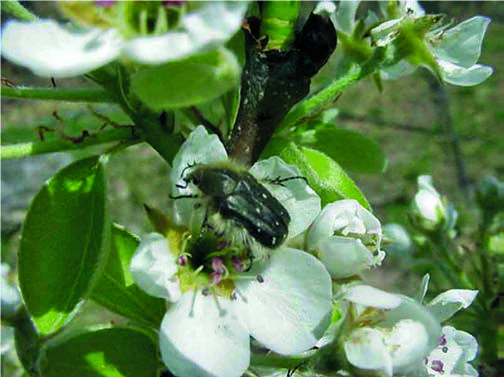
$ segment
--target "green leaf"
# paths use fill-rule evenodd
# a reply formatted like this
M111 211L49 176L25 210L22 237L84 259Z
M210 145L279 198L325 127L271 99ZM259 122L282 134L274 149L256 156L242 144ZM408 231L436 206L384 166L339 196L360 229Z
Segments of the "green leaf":
M307 178L310 185L317 193L321 197L322 205L341 199L355 199L364 207L370 210L371 208L366 198L348 175L344 171L339 164L323 153L319 151L305 147L299 147L291 142L277 154L287 163L297 166L300 170L302 175Z
M299 135L295 139L298 144L312 148L322 152L334 160L344 168L350 171L364 173L380 173L384 171L386 166L386 158L380 146L373 140L361 133L355 131L335 128L332 124L327 124L320 128L315 130L311 130Z
M138 246L139 239L118 225L113 225L111 233L111 243L110 254L104 271L98 282L91 293L91 297L101 305L112 311L129 318L143 322L153 327L158 328L166 311L165 300L148 295L135 284L132 276L129 271L130 262Z
M38 330L43 334L49 334L58 330L71 318L82 299L86 298L96 277L102 271L109 231L109 226L106 215L105 180L102 164L99 157L95 156L75 162L61 170L42 187L33 200L24 223L20 242L19 261L19 278L21 291L28 310L31 315Z
M240 75L240 67L235 56L228 50L223 48L182 60L170 62L156 67L142 69L132 76L131 89L146 105L156 110L184 107L205 102L220 96L238 84Z
M120 327L88 330L75 334L68 334L64 337L56 338L48 342L42 351L39 366L41 377L64 377L68 376L91 377L149 377L156 376L158 367L157 348L152 339L146 334L132 328Z

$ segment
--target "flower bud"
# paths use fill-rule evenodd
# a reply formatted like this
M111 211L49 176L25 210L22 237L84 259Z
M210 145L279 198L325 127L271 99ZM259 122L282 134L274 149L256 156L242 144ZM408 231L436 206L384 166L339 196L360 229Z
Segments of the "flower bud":
M432 185L432 176L424 175L418 177L417 181L418 183L419 189L414 198L412 205L413 223L422 230L429 232L441 229L444 225L450 228L456 223L457 214L455 210L447 206L440 195Z
M10 267L5 263L1 263L1 306L2 320L6 319L7 321L14 316L17 310L21 304L21 297L17 287L14 283L10 281L9 277Z
M381 225L377 218L364 208L355 200L342 200L327 204L308 230L306 242L308 251L314 253L323 263L333 278L338 279L358 274L371 267L380 264L386 254L379 249L382 236Z
M492 176L484 176L478 183L476 189L476 193L477 201L480 207L484 210L490 212L498 212L504 209L504 182L501 182Z

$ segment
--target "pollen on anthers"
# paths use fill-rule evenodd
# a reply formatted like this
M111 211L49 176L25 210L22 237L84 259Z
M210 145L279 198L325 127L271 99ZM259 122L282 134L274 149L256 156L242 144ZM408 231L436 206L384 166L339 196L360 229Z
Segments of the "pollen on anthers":
M177 257L177 263L179 267L178 274L181 285L182 291L189 291L200 292L205 295L212 295L216 297L225 297L233 299L237 297L235 282L237 280L250 279L256 279L261 282L265 280L262 277L251 274L246 274L252 265L252 261L248 254L247 249L242 246L232 245L230 241L216 239L211 232L206 232L206 236L195 239L185 244L185 247Z

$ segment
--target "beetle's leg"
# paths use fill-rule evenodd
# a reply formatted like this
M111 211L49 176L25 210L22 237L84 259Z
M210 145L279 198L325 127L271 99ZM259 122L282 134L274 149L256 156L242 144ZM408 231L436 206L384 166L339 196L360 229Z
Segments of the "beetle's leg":
M174 196L170 194L169 197L171 199L175 199L192 198L199 198L199 196L195 194L184 195Z
M188 164L182 171L180 177L183 177L185 173L186 170L191 168L199 164L195 161L191 162L193 163L188 163Z
M308 185L308 181L306 177L302 176L296 176L284 178L282 178L279 176L273 179L269 178L267 178L264 180L268 183L275 184L285 187L284 182L291 180L298 179L303 179Z
M178 184L176 184L176 187L182 189L184 189L188 187L189 182L184 180L185 184L185 186Z

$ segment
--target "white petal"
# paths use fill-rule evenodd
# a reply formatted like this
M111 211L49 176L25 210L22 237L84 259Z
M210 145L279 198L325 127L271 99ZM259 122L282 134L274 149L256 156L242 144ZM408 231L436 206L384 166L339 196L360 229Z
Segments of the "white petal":
M160 330L160 348L163 361L172 373L177 376L212 377L240 377L248 366L250 359L250 342L248 333L240 323L233 309L233 304L230 300L194 292L188 292L183 295L179 301L169 308L162 322Z
M28 68L38 75L46 77L64 78L86 73L110 62L117 58L123 45L123 40L112 30L93 29L88 31L79 33L66 30L53 20L39 20L30 22L9 21L2 29L2 55L13 62Z
M438 60L438 63L442 71L443 80L451 84L461 86L472 86L480 84L493 74L493 67L476 64L468 68L456 65L444 60Z
M476 357L478 346L476 339L472 335L449 326L445 326L442 330L443 334L443 343L440 343L437 348L430 353L426 364L426 367L431 374L436 375L444 374L449 376L456 375L462 375L466 377L478 375L474 373L474 368L467 363ZM433 366L438 366L435 362L442 362L443 373L432 369Z
M388 335L386 339L387 344L390 350L394 372L399 373L403 373L408 371L424 359L424 357L431 351L429 337L425 328L421 323L410 319L405 319L400 321L396 324Z
M477 341L474 336L466 332L458 330L450 326L444 326L442 331L448 341L452 340L458 344L464 351L464 356L463 358L465 362L471 361L475 359L477 354L478 349L478 345Z
M478 60L480 56L482 42L488 26L491 20L487 17L479 16L475 16L467 20L450 29L442 31L439 35L434 37L432 43L432 51L437 58L467 68L473 66Z
M130 40L125 43L124 54L135 61L146 64L158 64L186 57L198 51L193 44L189 36L186 32L174 31L159 36L141 37L135 38Z
M408 15L411 17L416 18L421 17L425 15L425 12L417 0L399 0L397 6L398 5L399 11L401 16ZM391 15L388 14L388 10L389 2L387 1L380 1L379 3L381 11L382 11L383 15L390 17Z
M373 307L381 309L392 309L398 307L401 303L401 296L391 293L366 285L356 285L345 288L345 299L354 303L370 307Z
M360 2L359 0L354 1L341 1L338 5L337 11L335 15L334 22L335 29L349 35L352 34L356 22L355 19L356 13Z
M345 341L344 348L346 356L349 362L360 369L383 370L387 376L392 376L392 362L388 351L385 345L385 341L383 333L377 329L364 327L353 331L348 340Z
M401 0L400 3L401 10L403 14L408 15L411 17L417 18L421 17L425 15L425 12L423 8L418 1L414 0Z
M373 28L370 32L375 42L378 46L384 46L389 44L394 37L394 32L400 24L403 18L397 18L399 19L394 19L386 21Z
M289 226L289 230L288 239L293 238L307 229L319 213L321 208L320 199L316 193L309 187L303 179L293 179L283 183L285 186L263 182L268 189L280 202L287 210L291 218ZM259 161L251 167L250 172L260 180L280 178L300 177L301 173L296 167L286 164L283 160L278 157L273 157L268 159Z
M383 79L388 79L392 80L408 75L412 74L417 68L409 63L405 60L402 60L394 65L383 68L380 71L382 75Z
M413 252L413 244L412 240L407 231L402 225L395 223L390 223L383 226L383 233L391 242L386 245L385 249L399 259L406 258Z
M336 10L336 6L333 1L326 0L322 0L324 1L319 1L314 10L313 11L314 14L321 15L327 17L329 17L335 14Z
M205 164L227 160L227 153L224 146L220 141L217 135L214 134L210 135L202 125L194 129L186 140L182 145L174 159L170 174L171 190L171 195L185 195L194 194L193 188L190 184L187 189L181 189L176 187L177 184L185 186L185 182L182 179L182 173L190 164L199 163ZM174 206L176 221L180 224L188 225L192 214L194 210L194 199L184 199L176 199Z
M432 177L429 175L422 175L417 177L417 183L419 187L419 190L424 190L429 192L433 195L435 196L439 196L439 194L437 191L434 187L432 181Z
M446 215L445 212L445 207L439 194L432 185L432 180L431 176L424 175L417 178L419 189L414 198L413 204L418 214L426 220L435 224L439 224Z
M379 264L384 255L377 261L372 253L364 246L360 240L350 238L334 236L320 242L310 251L315 252L318 257L326 267L328 271L334 279L339 279L359 274L365 270L370 268L376 264Z
M170 253L167 239L157 233L151 233L143 238L134 256L131 261L130 270L136 283L145 291L151 295L163 298L173 302L179 300L181 292L178 279L176 275L177 267L175 256Z
M441 322L442 322L450 318L458 311L463 308L464 309L470 306L473 301L478 294L478 290L453 289L444 292L435 297L427 306L430 312Z
M430 275L428 273L423 276L417 295L416 294L415 298L419 303L423 303L426 293L427 292L430 279Z
M125 48L125 53L136 61L148 64L157 64L173 60L179 59L217 47L225 43L239 29L248 6L247 2L229 2L211 2L202 6L195 11L183 17L181 21L181 30L170 32L160 36L136 38L128 42Z
M244 322L250 333L254 338L268 348L280 354L296 354L307 350L312 347L322 335L328 325L332 307L331 299L332 295L331 280L329 275L320 261L307 253L292 248L280 248L272 253L271 259L263 263L255 263L250 273L251 281L239 280L235 283L238 295L237 304L240 311L240 317ZM262 283L253 277L258 273L262 278Z
M428 335L428 345L424 356L427 356L430 351L434 349L441 334L441 327L439 321L423 306L418 302L412 298L401 295L401 304L397 307L391 310L384 312L384 317L382 325L388 327L393 327L398 322L405 319L410 319L420 323L424 326L425 330Z

